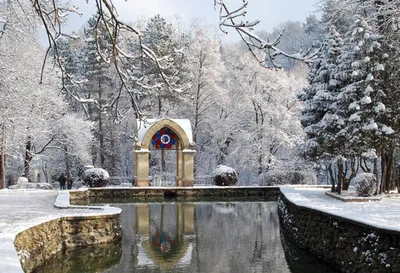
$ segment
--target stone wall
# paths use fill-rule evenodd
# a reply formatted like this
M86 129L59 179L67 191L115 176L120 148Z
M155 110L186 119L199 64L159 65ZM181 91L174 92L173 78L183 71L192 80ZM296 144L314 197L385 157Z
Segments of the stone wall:
M145 188L141 187L136 187L132 188L91 188L84 191L81 190L77 191L70 191L70 197L71 201L95 199L96 198L129 198L133 197L141 198L158 197L162 198L167 197L180 198L187 199L197 197L268 197L277 199L279 195L279 187L189 187L153 188L149 187Z
M374 273L386 272L390 273L400 272L400 234L389 230L384 230L376 228L339 217L334 216L318 211L303 207L297 206L289 201L281 194L278 204L278 209L281 226L285 235L302 248L307 250L334 266L345 273L361 272L365 273L369 272Z
M121 240L122 237L120 223L119 214L113 215L89 216L63 217L55 220L49 221L33 227L18 234L14 241L17 252L20 258L21 264L25 272L31 272L53 257L59 252L65 250L81 246L86 246L100 244L104 244L109 242Z

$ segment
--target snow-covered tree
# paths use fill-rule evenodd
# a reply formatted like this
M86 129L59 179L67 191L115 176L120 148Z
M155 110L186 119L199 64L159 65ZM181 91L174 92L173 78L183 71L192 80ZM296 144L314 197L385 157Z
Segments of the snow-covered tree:
M329 31L325 38L324 45L314 62L309 72L308 78L310 84L299 97L305 104L302 114L301 121L308 138L302 149L304 156L317 160L325 159L329 160L339 154L340 147L337 142L336 135L343 125L343 121L340 116L336 115L335 109L331 109L336 100L338 86L340 83L333 78L333 71L337 64L342 42L340 35L333 26L328 27Z
M295 153L296 147L303 139L300 123L298 117L300 113L300 105L296 98L297 94L305 84L305 78L298 74L298 79L284 71L270 70L249 62L251 55L235 50L226 57L226 63L228 70L228 76L227 83L230 88L229 94L234 100L231 128L229 130L229 146L225 155L225 163L239 170L253 171L260 174L272 168L278 168L288 161L294 162L296 158ZM222 139L221 148L227 141Z

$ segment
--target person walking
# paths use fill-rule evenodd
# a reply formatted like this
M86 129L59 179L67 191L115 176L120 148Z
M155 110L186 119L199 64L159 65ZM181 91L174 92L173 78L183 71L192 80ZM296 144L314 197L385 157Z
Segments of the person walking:
M65 175L64 174L63 172L58 179L58 181L60 184L60 190L64 190L65 188L66 180L67 180Z

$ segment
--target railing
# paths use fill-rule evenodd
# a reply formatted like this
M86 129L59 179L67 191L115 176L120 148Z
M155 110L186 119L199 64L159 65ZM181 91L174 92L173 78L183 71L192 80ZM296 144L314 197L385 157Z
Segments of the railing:
M176 180L176 176L170 175L156 175L151 177L150 178L150 186L159 187L174 187L177 185ZM115 186L120 185L123 183L125 184L130 183L134 186L134 179L133 177L123 176L112 176L114 177L110 177L110 185L114 185ZM210 186L215 185L213 181L212 176L198 176L200 177L196 177L194 182L194 186Z

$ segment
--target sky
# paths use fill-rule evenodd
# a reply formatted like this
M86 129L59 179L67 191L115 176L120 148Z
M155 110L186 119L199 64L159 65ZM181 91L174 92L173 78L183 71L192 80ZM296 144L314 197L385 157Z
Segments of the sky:
M180 17L184 22L188 22L194 18L198 18L210 25L218 27L219 17L219 11L214 9L214 0L113 0L114 5L116 6L120 17L127 22L132 22L139 18L150 18L158 14L164 17L169 21L174 22L176 16ZM246 20L253 21L257 19L262 20L256 29L270 31L279 24L288 20L304 22L306 17L311 14L317 12L316 4L319 0L250 0ZM71 4L77 6L84 15L82 16L74 15L69 18L68 26L65 30L70 31L80 29L87 20L95 11L95 2L92 0L71 0ZM233 10L241 5L242 0L224 0L228 7Z

